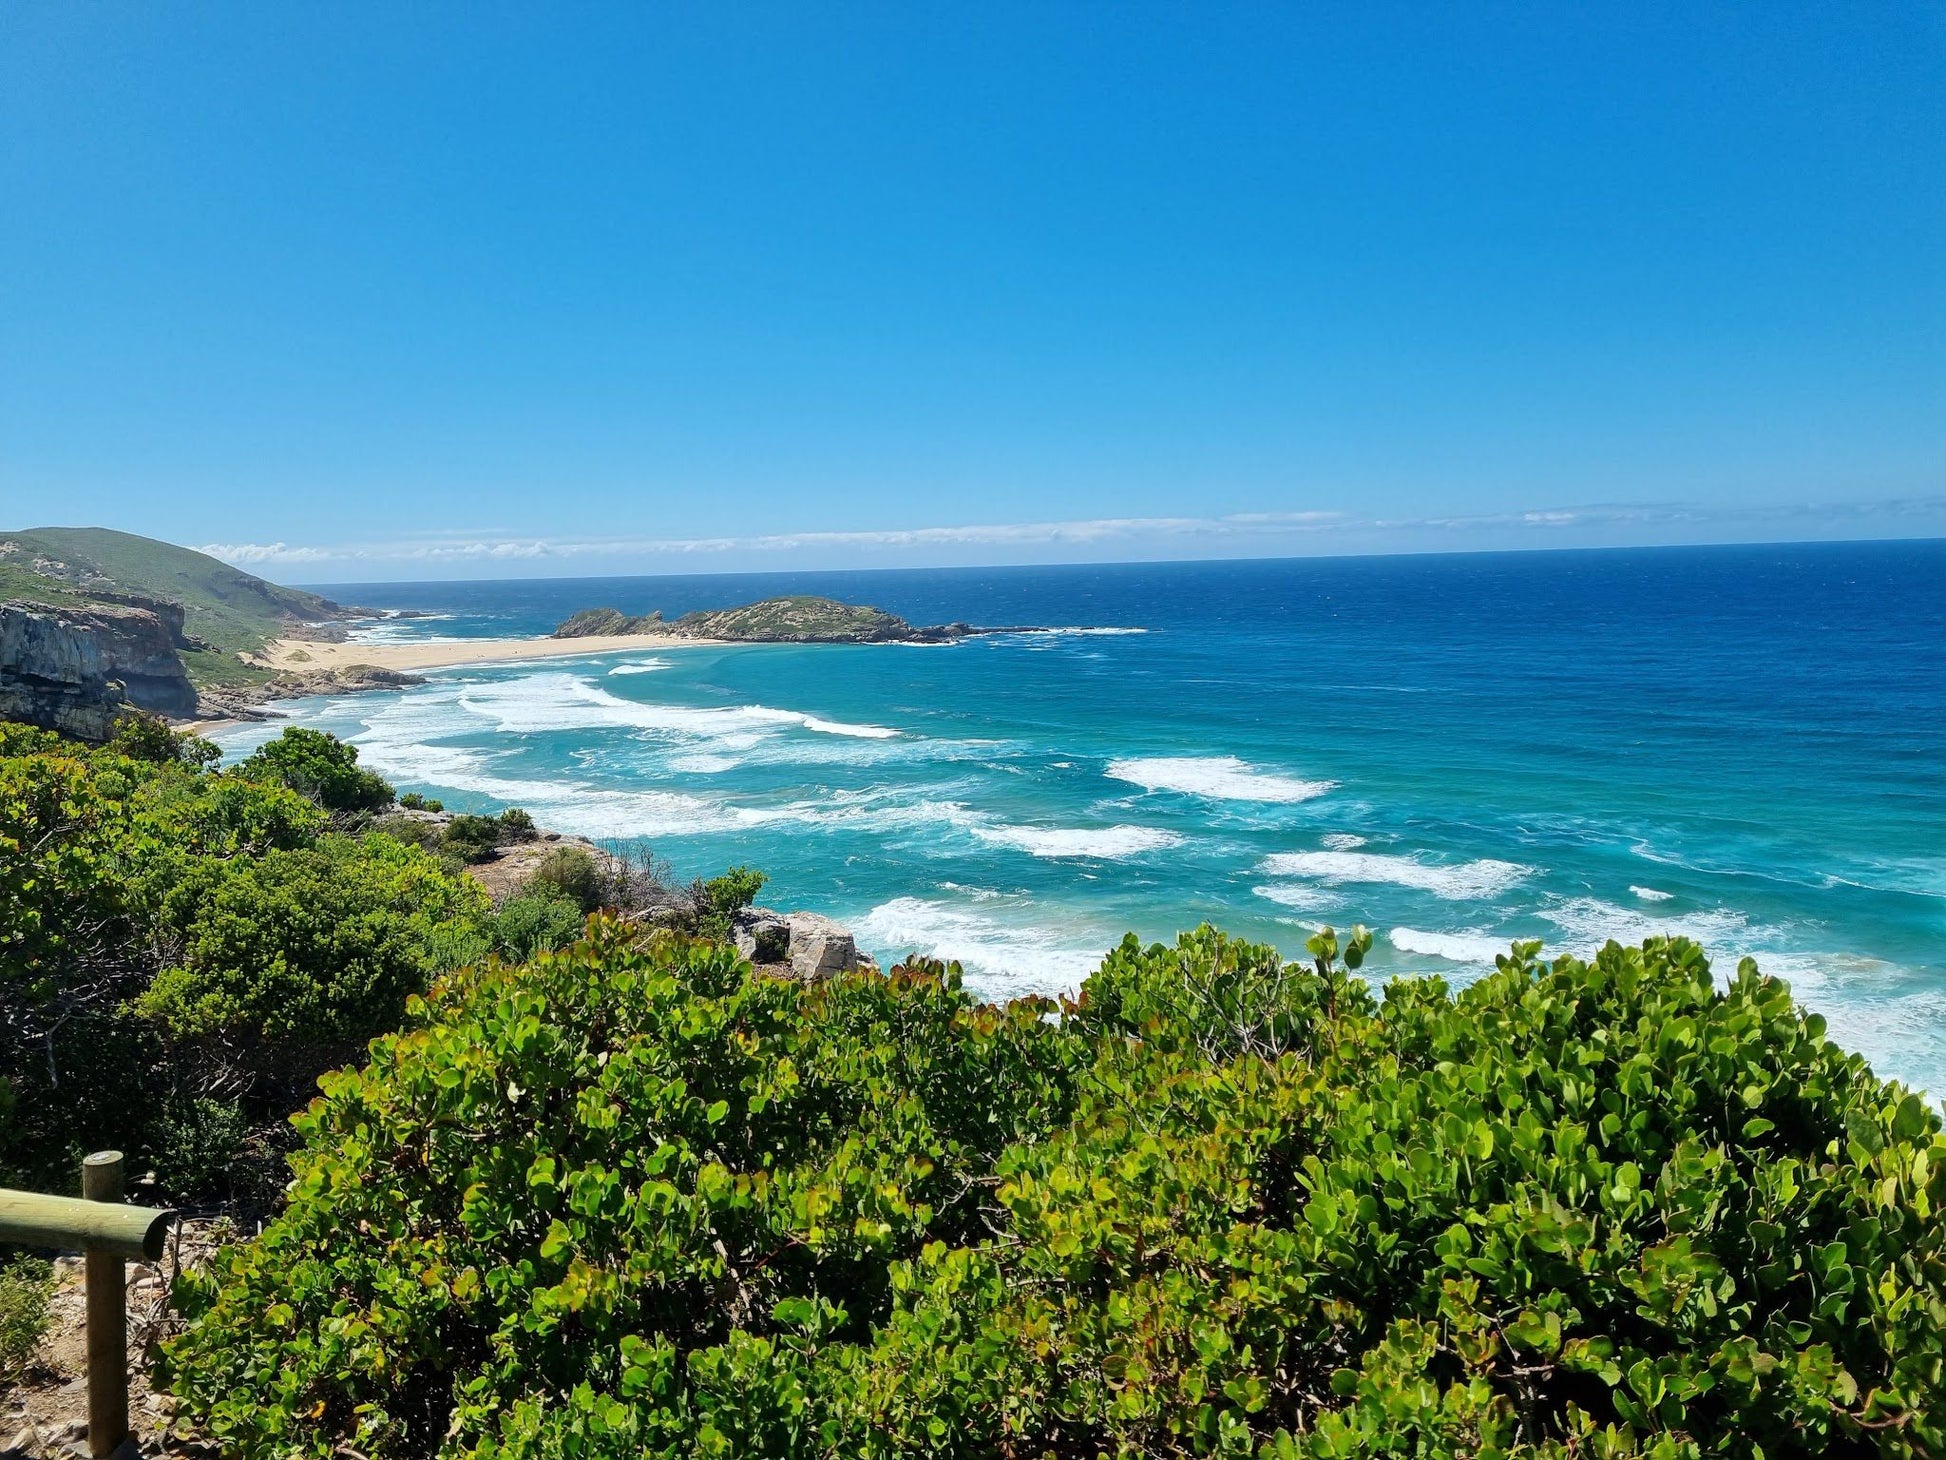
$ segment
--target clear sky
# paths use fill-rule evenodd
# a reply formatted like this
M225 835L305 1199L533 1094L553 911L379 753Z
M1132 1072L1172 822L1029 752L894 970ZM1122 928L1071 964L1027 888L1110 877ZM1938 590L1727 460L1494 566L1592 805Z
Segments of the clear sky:
M0 527L93 522L205 546L288 581L1149 557L1946 534L1946 5L1930 4L893 4L102 4L0 0Z

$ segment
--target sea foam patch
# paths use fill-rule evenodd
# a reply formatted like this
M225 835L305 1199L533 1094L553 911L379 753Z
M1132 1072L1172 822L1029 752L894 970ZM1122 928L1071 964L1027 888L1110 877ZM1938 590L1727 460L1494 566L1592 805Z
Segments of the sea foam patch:
M1337 783L1326 780L1307 780L1254 768L1236 756L1123 758L1109 762L1104 773L1110 778L1125 781L1152 791L1172 791L1214 799L1290 804L1313 799L1334 789Z
M1389 884L1423 891L1445 900L1471 900L1495 897L1529 877L1535 868L1492 858L1453 864L1426 863L1413 857L1345 850L1272 854L1263 861L1262 870L1274 876L1297 877L1331 884Z
M1387 938L1394 948L1404 953L1430 956L1454 963L1492 967L1497 956L1508 953L1511 940L1475 931L1431 932L1404 927L1390 929Z
M748 746L773 729L793 726L816 733L867 739L889 739L900 733L892 728L835 721L793 710L765 706L701 707L649 703L621 698L578 674L554 672L470 684L458 703L468 712L494 722L503 733L523 734L582 729L635 729L707 739L742 740Z
M914 953L962 964L969 982L982 997L1000 999L1031 993L1053 994L1074 989L1092 972L1114 940L1108 936L1086 940L1028 918L1030 910L1007 900L983 899L977 908L963 901L903 896L879 904L851 926L859 942L885 959L898 959Z
M623 662L612 667L607 671L610 677L636 675L661 671L673 667L672 661L660 658L652 658L644 660Z
M1119 825L1097 828L1060 828L1002 824L984 825L976 823L969 828L976 837L988 843L1009 846L1038 857L1051 859L1080 858L1119 860L1173 847L1184 839L1178 834L1167 830L1133 825Z
M1253 894L1300 912L1321 912L1341 905L1343 899L1335 892L1306 883L1274 883L1253 887Z

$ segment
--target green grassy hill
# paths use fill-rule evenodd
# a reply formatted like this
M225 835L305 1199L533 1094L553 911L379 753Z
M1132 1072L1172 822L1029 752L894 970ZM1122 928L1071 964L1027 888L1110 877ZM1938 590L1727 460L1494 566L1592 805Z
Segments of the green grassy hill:
M237 661L238 653L255 651L295 623L347 618L347 610L317 595L276 585L191 549L103 528L38 528L0 534L0 597L58 606L110 601L116 593L171 600L185 607L185 632L213 647L182 654L191 676L200 685L242 684L266 677Z

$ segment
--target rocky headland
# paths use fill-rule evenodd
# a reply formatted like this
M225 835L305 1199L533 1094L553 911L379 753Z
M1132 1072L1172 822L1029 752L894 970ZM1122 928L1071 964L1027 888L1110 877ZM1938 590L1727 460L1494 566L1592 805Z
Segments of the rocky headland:
M745 643L946 643L972 636L1037 631L1030 626L975 626L964 623L916 626L901 617L875 607L847 604L825 597L798 595L774 598L723 610L699 610L668 621L659 610L644 616L629 616L610 606L580 611L555 628L554 639L574 639L592 636L635 636Z

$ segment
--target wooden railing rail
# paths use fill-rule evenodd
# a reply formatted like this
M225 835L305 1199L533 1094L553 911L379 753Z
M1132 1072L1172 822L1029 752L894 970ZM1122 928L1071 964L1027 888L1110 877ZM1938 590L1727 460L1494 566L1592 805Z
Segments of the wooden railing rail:
M85 1256L90 1454L99 1458L111 1455L129 1436L127 1408L126 1260L159 1260L174 1212L122 1205L124 1183L123 1156L113 1151L92 1154L82 1162L82 1199L0 1188L0 1243L63 1250L81 1250Z

